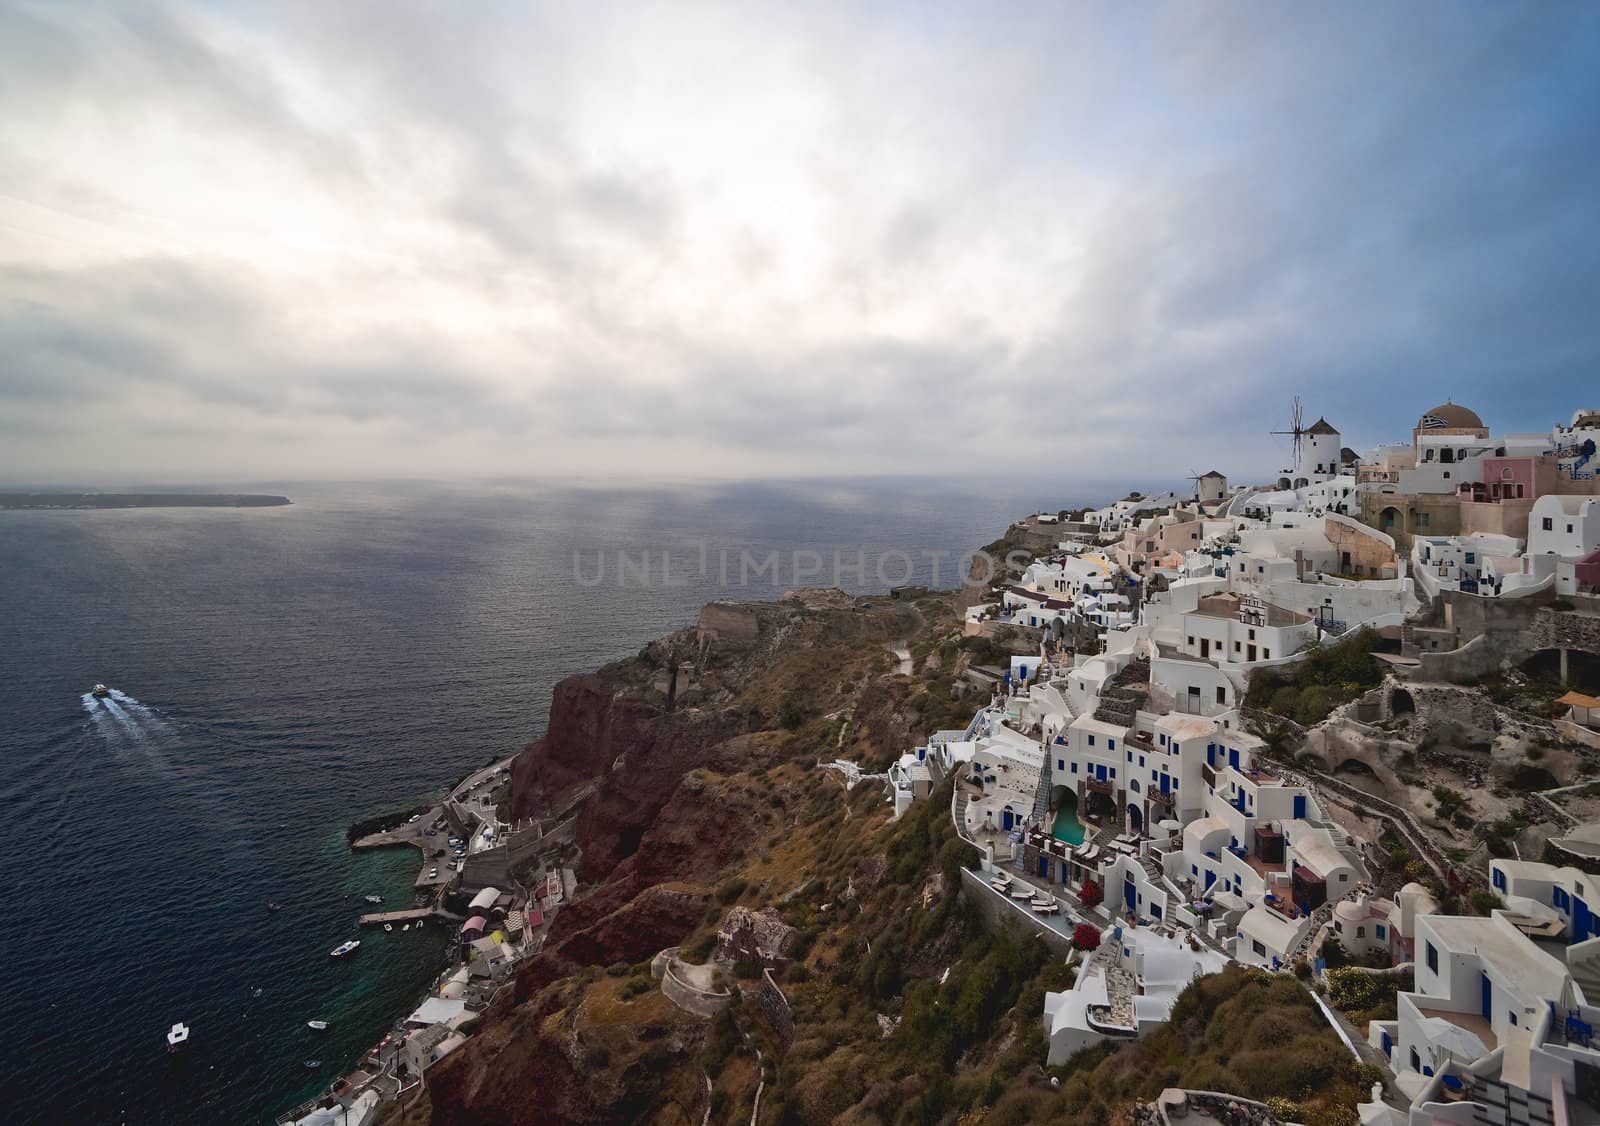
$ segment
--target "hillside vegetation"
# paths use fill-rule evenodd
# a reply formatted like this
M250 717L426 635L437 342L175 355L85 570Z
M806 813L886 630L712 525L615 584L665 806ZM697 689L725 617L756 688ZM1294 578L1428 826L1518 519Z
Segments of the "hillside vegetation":
M645 861L665 905L594 924L582 947L567 939L562 957L592 948L594 964L576 969L541 955L523 973L516 1000L491 1013L479 1038L429 1072L431 1100L392 1113L388 1121L441 1126L509 1126L560 1121L700 1123L709 1103L711 1122L750 1122L760 1087L760 1123L1125 1123L1130 1107L1170 1085L1207 1087L1275 1101L1289 1116L1316 1126L1352 1126L1364 1080L1297 981L1237 970L1201 980L1183 994L1173 1024L1142 1042L1088 1052L1061 1069L1045 1069L1044 994L1070 985L1074 971L1029 934L988 930L960 894L962 870L980 859L950 824L951 782L895 822L876 782L846 792L837 775L815 765L842 755L877 770L927 732L928 721L964 720L973 705L951 699L949 665L923 659L912 676L895 675L882 643L912 617L904 604L847 617L815 630L798 620L786 627L808 647L777 646L729 690L762 729L741 733L687 774L623 867L637 883ZM658 947L677 945L691 962L711 955L720 921L735 907L775 910L796 932L788 963L774 973L791 1006L795 1038L786 1049L755 1003L744 1001L709 1021L676 1012L650 980L642 924ZM954 651L958 621L938 595L917 599L912 647L927 657ZM709 867L698 841L714 841L725 861Z

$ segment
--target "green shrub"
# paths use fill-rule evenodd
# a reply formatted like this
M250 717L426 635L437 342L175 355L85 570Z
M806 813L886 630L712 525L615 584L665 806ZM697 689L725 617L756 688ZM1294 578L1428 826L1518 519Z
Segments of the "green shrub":
M1468 904L1475 914L1487 916L1495 909L1500 906L1500 900L1496 894L1484 888L1474 888L1468 893L1467 900Z

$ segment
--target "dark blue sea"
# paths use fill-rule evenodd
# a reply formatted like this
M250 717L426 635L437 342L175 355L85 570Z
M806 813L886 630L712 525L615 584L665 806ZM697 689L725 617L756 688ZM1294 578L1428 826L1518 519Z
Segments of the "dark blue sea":
M366 933L355 957L330 961L327 951L355 934L364 893L407 905L417 857L409 849L352 855L344 838L351 820L428 794L541 735L554 682L627 654L692 619L699 605L717 596L773 597L770 552L780 552L779 587L791 584L795 550L824 585L840 551L845 587L867 593L903 579L930 580L929 550L956 554L989 541L1031 503L1072 498L1015 484L879 481L581 487L565 484L251 486L293 496L293 506L266 509L0 512L0 784L12 820L6 856L6 1006L10 1036L0 1094L8 1123L264 1123L337 1077L411 1008L444 961L444 929ZM169 1059L163 1035L180 1018L194 1030L191 1051ZM97 680L120 693L104 706L85 695ZM941 585L955 585L953 563L942 562ZM305 1027L315 1017L332 1024L322 1035Z

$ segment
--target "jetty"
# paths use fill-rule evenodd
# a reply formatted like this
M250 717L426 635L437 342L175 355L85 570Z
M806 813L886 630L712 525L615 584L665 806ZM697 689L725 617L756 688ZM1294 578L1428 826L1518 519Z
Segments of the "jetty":
M359 925L365 927L420 921L433 916L448 919L455 918L432 906L386 911L362 915L358 920Z

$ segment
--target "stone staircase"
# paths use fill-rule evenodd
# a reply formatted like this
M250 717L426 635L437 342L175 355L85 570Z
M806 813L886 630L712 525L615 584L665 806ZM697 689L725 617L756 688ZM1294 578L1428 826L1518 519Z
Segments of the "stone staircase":
M1043 763L1035 793L1032 815L1034 823L1043 828L1048 828L1050 824L1048 818L1050 806L1050 799L1053 787L1052 776L1052 760L1049 747L1045 747Z
M1154 885L1158 887L1163 887L1164 874L1159 864L1149 855L1141 855L1139 859L1141 866L1150 878Z

